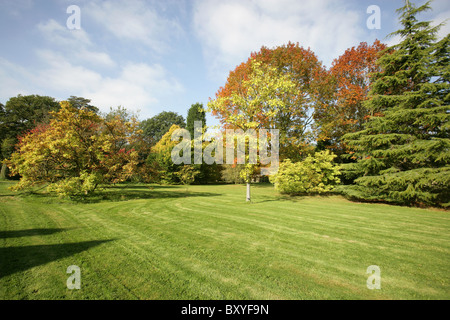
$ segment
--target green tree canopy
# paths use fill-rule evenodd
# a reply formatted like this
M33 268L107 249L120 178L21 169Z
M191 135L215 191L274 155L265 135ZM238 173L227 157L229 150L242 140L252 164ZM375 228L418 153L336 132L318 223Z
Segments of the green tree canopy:
M46 96L32 95L24 96L19 94L17 97L10 98L2 109L0 115L0 123L2 128L1 131L3 135L2 138L15 138L23 132L34 128L37 124L44 123L48 123L50 116L50 112L59 110L60 106L58 102L54 98Z
M429 2L419 7L407 2L405 6L398 10L403 28L392 34L402 36L399 44L387 49L387 54L383 55L378 61L383 71L375 75L375 79L366 104L369 109L381 111L380 115L371 118L365 125L363 130L346 135L345 139L355 152L352 156L359 161L351 169L359 176L354 187L349 189L348 194L362 199L381 200L405 204L432 204L443 205L450 200L450 170L449 161L450 157L449 116L450 87L449 80L449 35L437 42L436 35L439 27L432 27L429 22L418 21L416 17L419 13L430 9Z
M0 161L9 158L12 153L17 142L17 137L40 124L49 122L51 111L57 111L60 107L59 103L54 98L46 96L32 95L23 96L19 94L18 96L10 98L5 105L1 104L0 109L0 146L1 150L0 155ZM0 172L0 178L6 178L6 165L2 163L2 168Z
M92 100L81 97L73 96L69 96L71 97L66 100L75 108L78 109L84 108L95 113L99 113L99 109L96 107L90 104L91 101Z
M203 130L206 126L206 114L204 109L203 108L203 104L199 103L196 103L192 105L188 111L188 113L186 121L186 128L189 132L192 140L193 138L194 140L194 127L195 121L201 121L202 123L202 128Z
M181 128L185 128L186 126L185 120L182 116L175 112L167 111L163 111L155 116L141 122L140 127L143 131L143 134L150 139L155 143L161 140L164 134L168 132L172 125L176 125Z

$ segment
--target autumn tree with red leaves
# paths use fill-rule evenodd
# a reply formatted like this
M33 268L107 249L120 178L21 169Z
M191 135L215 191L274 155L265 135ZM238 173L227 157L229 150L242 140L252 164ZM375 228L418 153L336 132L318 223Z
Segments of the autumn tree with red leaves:
M333 152L340 154L345 152L345 146L340 139L346 133L359 131L363 128L363 124L373 115L383 110L374 110L367 107L364 103L370 90L371 75L380 71L380 67L377 63L377 60L381 55L386 46L377 40L372 45L362 42L358 46L348 49L338 58L334 60L328 74L327 84L331 94L328 100L321 101L316 105L314 117L315 123L318 133L318 141L324 141Z

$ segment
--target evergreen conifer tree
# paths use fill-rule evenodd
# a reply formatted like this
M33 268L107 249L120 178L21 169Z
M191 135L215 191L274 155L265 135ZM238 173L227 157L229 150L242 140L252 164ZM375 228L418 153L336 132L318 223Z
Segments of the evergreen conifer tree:
M196 103L192 105L188 111L188 114L186 120L186 128L189 132L191 136L191 139L194 139L194 122L197 121L201 121L202 123L202 130L204 130L206 126L206 114L201 103Z
M386 53L377 61L383 70L375 75L367 105L372 111L373 116L365 125L363 130L345 135L344 138L354 151L352 155L357 161L351 169L359 175L354 185L346 189L347 195L366 200L379 200L403 204L448 205L450 196L450 167L449 162L450 154L449 123L450 80L449 53L450 34L438 42L435 38L440 26L431 27L430 22L419 21L416 17L419 13L430 9L430 2L418 7L406 1L405 6L397 10L400 14L402 29L392 33L401 37L401 42L387 49Z

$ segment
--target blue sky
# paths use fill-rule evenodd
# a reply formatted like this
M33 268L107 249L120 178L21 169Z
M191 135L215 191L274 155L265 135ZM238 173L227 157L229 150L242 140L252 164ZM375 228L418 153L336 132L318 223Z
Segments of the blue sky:
M392 45L397 39L386 39L386 35L398 29L396 9L404 4L402 0L341 0L158 0L112 0L108 1L60 0L0 0L0 95L0 102L5 103L11 96L31 94L49 95L61 101L72 95L88 98L104 112L119 105L139 113L141 119L145 119L165 110L177 112L185 117L191 104L198 102L206 104L225 83L228 73L264 45L270 47L285 44L289 41L311 48L327 67L347 49L364 41L371 43L376 39ZM450 0L436 0L432 3L433 11L423 15L424 19L439 22L450 18ZM379 6L381 14L381 29L367 29L366 22L370 15L366 11L371 4ZM71 4L80 7L80 30L70 30L66 24L71 14L66 11ZM441 31L441 36L450 32L447 24ZM208 125L218 124L215 120L208 116Z

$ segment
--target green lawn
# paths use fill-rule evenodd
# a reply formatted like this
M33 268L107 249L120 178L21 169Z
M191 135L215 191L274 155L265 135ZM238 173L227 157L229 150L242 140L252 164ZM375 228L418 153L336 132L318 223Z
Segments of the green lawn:
M450 299L450 213L446 211L349 202L339 196L282 198L269 185L252 187L253 204L245 203L245 186L237 185L215 186L190 186L187 192L184 187L138 185L125 189L120 186L109 189L87 202L77 203L40 194L14 196L6 189L11 183L1 182L0 190L0 299ZM67 269L72 264L81 268L81 290L70 290L66 287ZM381 268L381 290L369 290L366 285L367 277L366 270L372 264Z

